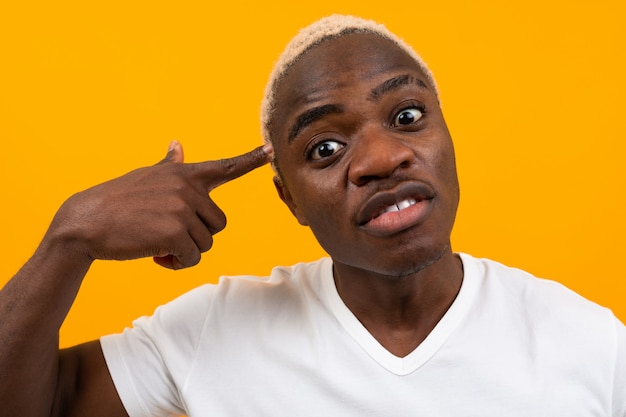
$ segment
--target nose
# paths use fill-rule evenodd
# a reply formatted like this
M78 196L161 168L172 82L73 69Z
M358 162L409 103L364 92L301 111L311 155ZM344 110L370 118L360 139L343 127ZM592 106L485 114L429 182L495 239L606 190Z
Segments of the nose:
M364 185L372 180L384 178L390 176L396 169L409 166L415 158L414 150L405 142L395 137L389 132L371 129L355 138L353 145L353 157L349 166L348 177L351 182L358 186Z

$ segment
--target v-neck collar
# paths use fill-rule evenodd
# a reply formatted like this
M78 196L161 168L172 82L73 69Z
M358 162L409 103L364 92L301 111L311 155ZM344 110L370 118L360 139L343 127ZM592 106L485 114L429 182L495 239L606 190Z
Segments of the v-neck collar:
M388 371L398 375L407 375L415 371L430 359L440 349L468 312L480 285L480 276L470 255L460 254L463 263L464 273L463 281L459 292L453 303L425 340L413 351L404 357L399 357L391 353L378 342L347 307L339 295L335 285L332 269L332 261L327 262L325 266L326 270L322 275L322 284L323 298L327 306L345 330L361 347L367 354Z

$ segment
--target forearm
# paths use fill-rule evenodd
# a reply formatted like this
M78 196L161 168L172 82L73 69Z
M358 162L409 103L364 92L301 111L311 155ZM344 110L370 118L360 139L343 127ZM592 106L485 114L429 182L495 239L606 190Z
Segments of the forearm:
M164 160L153 166L137 169L123 176L76 194L65 202L57 213L43 242L34 255L0 293L0 417L47 416L54 409L58 415L69 415L65 410L71 410L72 415L96 415L93 410L100 409L100 415L125 415L102 356L99 345L91 344L64 353L63 360L59 360L58 333L93 259L120 260L154 257L159 265L174 269L189 267L199 262L202 254L213 245L213 235L226 227L225 215L209 197L208 191L270 161L273 148L267 145L231 159L184 165L182 147L174 141Z
M0 292L0 390L1 416L13 416L48 415L52 407L56 388L58 367L58 332L75 298L83 279L91 264L92 260L71 250L63 239L49 238L42 243L33 256L7 284Z

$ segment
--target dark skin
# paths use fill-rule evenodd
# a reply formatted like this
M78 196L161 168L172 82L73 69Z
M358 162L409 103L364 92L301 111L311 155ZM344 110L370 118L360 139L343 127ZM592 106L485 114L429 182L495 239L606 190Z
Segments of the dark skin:
M216 187L268 162L272 152L271 147L258 148L251 152L231 159L183 165L183 152L180 144L174 144L164 160L155 166L143 168L75 195L63 204L34 255L0 292L0 405L0 416L60 416L123 417L127 415L115 389L103 357L99 342L95 341L62 351L58 351L58 332L90 266L95 259L111 259L122 260L153 256L156 263L167 268L178 269L193 266L199 262L201 254L211 248L213 235L225 227L226 221L224 214L206 194Z
M459 191L452 142L436 97L419 68L406 53L389 41L375 35L353 34L326 42L310 51L289 70L278 91L273 133L277 164L281 177L275 180L279 193L301 224L310 226L317 239L332 257L337 288L344 302L369 331L388 350L401 358L410 353L424 340L448 309L459 291L463 274L461 262L450 248L450 237L459 197ZM394 204L409 206L394 212ZM393 212L380 214L391 206Z
M288 74L280 87L273 133L275 158L282 177L276 179L277 191L301 224L310 226L320 243L333 257L336 286L345 303L380 343L397 356L405 356L422 342L454 301L462 280L462 265L450 249L450 236L459 196L452 143L436 98L419 69L404 52L380 37L360 34L330 41L309 52ZM0 396L0 416L127 416L115 389L97 341L58 352L58 331L93 260L153 257L158 264L175 269L195 265L212 244L212 236L225 226L224 215L207 196L207 191L270 161L272 149L260 150L229 160L183 165L182 147L175 145L164 161L75 195L62 206L33 257L0 292Z

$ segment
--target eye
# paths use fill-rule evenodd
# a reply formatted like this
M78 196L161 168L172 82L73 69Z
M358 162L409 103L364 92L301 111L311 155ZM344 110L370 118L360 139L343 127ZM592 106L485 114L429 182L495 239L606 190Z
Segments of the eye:
M402 110L395 116L394 123L395 126L404 125L409 125L419 120L423 115L423 111L415 107L410 107L412 108L407 108Z
M313 147L309 153L310 159L315 160L319 160L327 158L332 156L338 151L344 147L345 145L333 140L327 140L322 142L318 143Z

